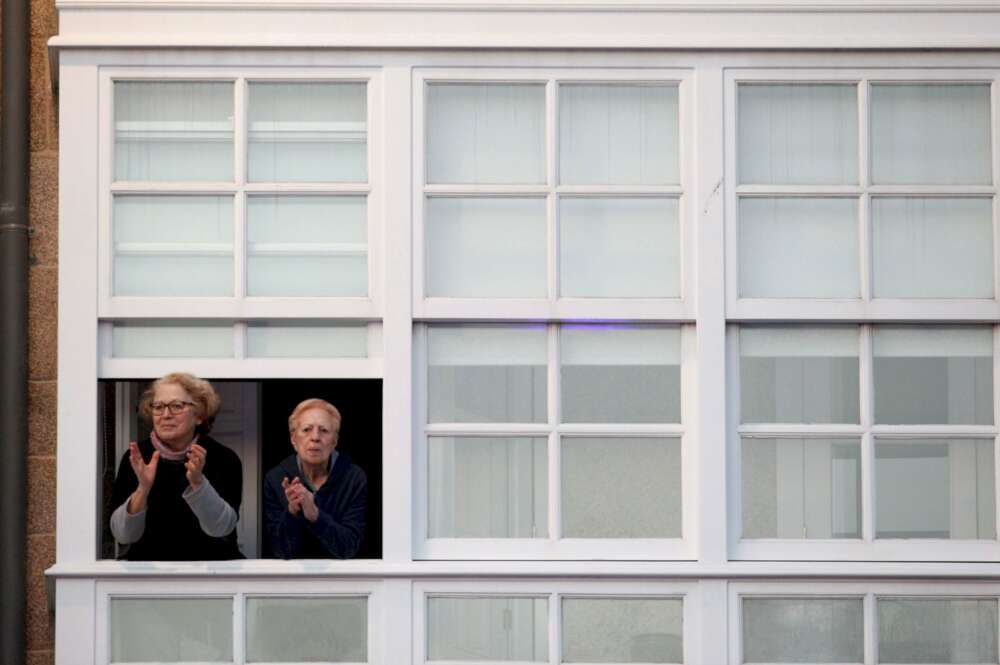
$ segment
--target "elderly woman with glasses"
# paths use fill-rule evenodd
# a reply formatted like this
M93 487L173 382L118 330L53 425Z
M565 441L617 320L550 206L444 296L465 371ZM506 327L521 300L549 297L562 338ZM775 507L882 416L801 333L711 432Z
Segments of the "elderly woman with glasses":
M221 401L209 382L186 373L171 373L153 382L140 401L139 414L151 422L153 429L150 438L130 444L119 465L112 496L113 513L110 522L111 531L119 543L130 545L123 558L131 560L214 560L242 558L236 543L236 527L242 492L242 466L237 454L208 436Z

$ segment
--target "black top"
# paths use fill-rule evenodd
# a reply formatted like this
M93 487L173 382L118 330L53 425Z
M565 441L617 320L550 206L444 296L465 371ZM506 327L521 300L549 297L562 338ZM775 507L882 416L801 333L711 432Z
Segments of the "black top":
M136 561L163 560L219 560L244 558L237 546L236 529L222 537L212 537L202 531L199 522L182 495L189 485L186 475L185 460L171 461L160 456L155 479L148 497L144 532L138 541L131 544L121 558ZM217 492L238 514L242 495L242 465L236 453L206 435L201 435L197 441L206 451L203 474ZM121 459L112 494L112 509L116 509L128 499L138 485L127 450ZM144 460L148 463L154 450L151 440L145 439L137 444Z
M266 535L273 555L282 558L352 558L357 554L364 536L367 483L365 472L351 462L347 453L338 452L328 478L314 495L314 501L319 511L317 522L309 522L300 514L296 516L289 513L287 500L281 482L286 476L289 481L297 477L309 487L308 481L299 469L296 454L291 455L266 474L263 500Z

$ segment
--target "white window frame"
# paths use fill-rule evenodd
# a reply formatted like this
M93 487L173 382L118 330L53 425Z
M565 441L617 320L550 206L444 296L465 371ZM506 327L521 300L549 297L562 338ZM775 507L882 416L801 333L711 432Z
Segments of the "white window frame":
M813 583L797 582L733 582L728 587L729 665L743 665L742 624L742 599L747 598L858 598L863 599L864 665L877 665L878 628L877 601L881 597L943 600L963 598L997 599L1000 594L1000 585L994 582L950 581L925 580L918 582L867 582L847 581L843 582L827 581Z
M412 286L414 319L547 320L582 318L689 321L694 319L695 236L693 195L694 145L692 138L694 92L692 68L647 68L637 64L623 69L588 67L561 68L533 67L500 69L487 67L465 69L422 67L414 68L412 144L413 277ZM426 244L424 206L427 195L483 195L503 197L524 196L544 197L546 202L547 298L454 298L425 296L425 266ZM680 274L680 298L566 298L559 296L558 198L561 194L627 196L662 196L678 199ZM560 83L665 83L678 85L679 185L564 185L559 183L558 110L558 88ZM546 182L542 184L487 185L465 184L429 184L425 183L426 125L426 88L429 83L529 83L545 85L545 126Z
M696 380L696 339L693 325L680 325L681 422L674 424L582 424L561 422L560 409L561 394L560 383L559 324L548 324L547 329L547 417L544 423L513 424L501 423L427 423L427 325L417 325L414 329L414 517L414 559L549 559L582 560L597 558L611 560L690 560L698 558L693 538L698 517L694 476L697 466L695 438L692 431L694 400L691 396ZM561 439L564 435L576 437L603 436L680 438L681 448L681 538L563 538L561 534ZM547 440L547 495L548 537L533 538L429 538L429 492L428 439L432 436L478 436L544 436Z
M383 665L382 645L390 634L386 623L383 602L382 584L376 581L251 581L250 580L202 581L185 589L170 580L115 580L99 582L96 587L95 616L95 662L99 665L110 665L111 624L110 609L112 599L226 598L233 599L233 665L244 665L246 640L246 600L252 597L301 598L362 597L366 598L367 624L367 660L363 665Z
M701 622L706 619L701 614L701 587L698 582L649 579L625 581L541 581L517 580L467 581L418 581L413 584L412 665L450 662L427 660L427 603L430 596L480 597L546 597L548 601L548 665L560 665L562 661L562 625L561 598L655 599L662 598L681 599L683 603L682 618L684 665L702 665L698 645ZM528 665L515 661L484 661L521 665Z
M997 451L1000 444L1000 326L992 326L994 425L886 425L874 423L873 334L878 325L863 324L858 326L860 423L856 424L743 424L740 415L740 374L739 325L728 325L727 335L728 383L727 387L728 457L733 479L729 496L729 525L730 557L735 560L763 560L934 561L1000 561L1000 535L981 540L947 539L876 539L874 520L877 488L875 484L875 438L912 438L991 439L994 446L994 485L1000 489L1000 464ZM763 538L744 539L742 535L742 435L757 437L798 438L806 437L843 438L860 441L861 465L861 539L811 539ZM993 497L995 516L1000 515L1000 491L995 489Z
M727 188L725 221L726 229L726 313L729 320L752 320L769 319L847 321L983 321L1000 319L1000 270L994 268L993 299L874 298L872 290L872 265L870 205L872 197L881 195L920 196L958 195L993 199L993 263L1000 261L1000 234L998 230L1000 179L1000 71L995 68L862 67L812 68L801 69L747 68L727 69L725 78L726 181L732 185ZM896 82L917 83L975 83L991 85L991 158L992 180L990 185L872 185L870 175L869 91L872 84ZM856 299L812 298L743 298L739 296L739 237L738 202L744 197L793 196L850 198L859 201L858 237L861 298ZM811 83L856 84L858 100L858 185L743 185L738 183L738 87L740 83L806 84Z

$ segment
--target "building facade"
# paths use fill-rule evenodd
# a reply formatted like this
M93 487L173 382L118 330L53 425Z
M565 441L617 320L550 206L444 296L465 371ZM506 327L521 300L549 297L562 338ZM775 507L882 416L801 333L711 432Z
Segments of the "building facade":
M1000 359L997 206L1000 7L991 2L692 2L288 1L61 0L59 34L49 42L59 89L58 418L54 584L56 663L211 662L492 663L998 663L997 450ZM238 537L247 561L124 562L105 533L108 478L126 443L141 431L133 410L143 381L179 369L215 380L226 402L217 432L244 460L244 491ZM270 430L287 416L283 395L327 394L346 407L343 448L362 461L372 485L364 559L284 561L267 558L259 511L261 474L288 449Z

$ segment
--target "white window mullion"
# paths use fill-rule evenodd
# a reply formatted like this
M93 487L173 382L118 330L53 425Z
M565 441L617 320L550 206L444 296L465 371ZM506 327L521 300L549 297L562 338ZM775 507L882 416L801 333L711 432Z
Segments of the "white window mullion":
M559 298L561 286L559 282L558 245L558 197L554 192L558 184L558 146L557 141L558 85L555 80L550 79L546 85L545 131L546 175L546 182L548 190L546 201L547 245L547 269L548 299L553 303Z
M233 356L236 361L240 361L247 358L247 335L248 323L245 321L236 321L233 327Z
M246 661L246 596L242 591L238 591L234 594L233 601L234 605L233 610L233 661L235 665L243 665Z
M559 327L555 325L548 325L548 350L547 388L548 398L548 482L549 488L548 505L549 539L557 542L562 536L561 473L561 436L560 431L561 409L561 358L559 342Z
M873 593L868 593L864 595L863 604L864 640L864 661L865 665L875 665L876 661L878 633L877 635L878 626L876 612L877 614L877 604Z
M860 285L860 296L863 301L870 301L873 296L873 278L872 229L870 216L871 204L871 197L868 189L871 183L870 164L870 124L869 100L870 82L864 78L858 85L858 128L859 182L862 191L859 201L859 219Z
M549 595L548 610L548 628L549 656L548 661L550 665L559 665L562 661L563 648L562 639L562 606L561 608L562 596L558 593L553 593Z
M863 324L860 328L861 341L860 350L860 384L859 391L862 434L861 443L861 466L862 536L863 542L870 543L874 542L875 526L875 494L874 443L871 431L874 415L874 399L872 326Z

